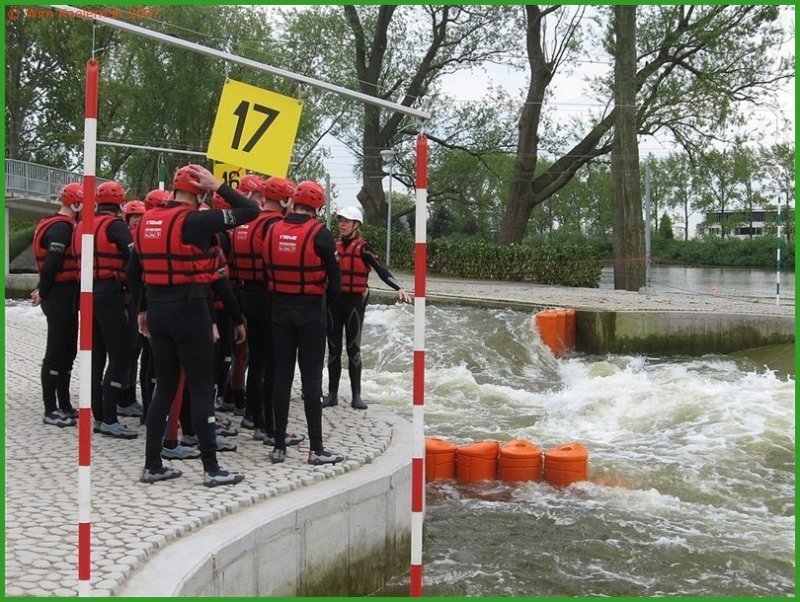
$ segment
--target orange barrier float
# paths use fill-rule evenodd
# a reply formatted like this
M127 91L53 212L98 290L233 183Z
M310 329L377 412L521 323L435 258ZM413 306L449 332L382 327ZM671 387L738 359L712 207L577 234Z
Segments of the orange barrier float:
M588 479L588 451L581 443L570 443L544 451L544 478L550 485L565 486L575 482Z
M455 478L456 455L456 445L444 439L435 437L425 437L425 460L426 482L430 482L439 479L451 479Z
M498 478L503 481L511 482L518 481L537 481L541 479L542 459L542 451L540 447L526 440L513 440L503 444L499 449L498 468Z
M497 462L499 447L498 441L480 441L457 447L456 452L456 480L461 483L495 479L497 471Z
M575 345L575 309L565 309L557 308L538 312L534 316L534 322L542 341L553 353L556 357L560 357L573 350Z
M565 351L570 352L574 351L575 347L576 329L576 310L573 308L567 308L565 311L566 324L564 341L565 347Z

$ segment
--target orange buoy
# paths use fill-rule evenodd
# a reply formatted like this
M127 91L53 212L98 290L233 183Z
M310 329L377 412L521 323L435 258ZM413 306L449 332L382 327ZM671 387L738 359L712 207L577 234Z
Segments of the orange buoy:
M542 459L542 451L540 447L527 440L513 440L503 444L499 449L498 468L498 479L505 481L537 481L541 479Z
M568 352L574 351L575 347L576 329L576 310L573 308L568 308L565 310L566 326L564 342L564 349Z
M451 479L455 478L456 452L457 446L443 438L431 437L425 437L425 462L426 482L430 482L438 479Z
M566 341L567 337L567 325L566 310L558 308L560 309L555 310L556 315L557 331L556 346L554 350L555 357L562 357L565 353L567 349Z
M556 355L559 348L559 331L558 316L556 310L544 310L535 314L534 319L536 327L539 333L540 338L545 345Z
M545 480L552 485L565 486L575 482L588 479L588 451L581 443L570 443L544 451L544 467L543 472Z
M456 451L456 480L461 483L495 479L497 471L497 462L499 447L498 441L485 440L459 446Z

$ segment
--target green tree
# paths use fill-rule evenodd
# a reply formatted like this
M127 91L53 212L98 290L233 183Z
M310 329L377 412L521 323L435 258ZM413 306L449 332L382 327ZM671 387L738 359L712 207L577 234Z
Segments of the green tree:
M668 214L669 213L664 212L659 223L658 234L661 238L672 240L674 237L672 220Z
M794 76L793 57L776 57L773 51L780 44L783 33L778 18L782 8L775 6L714 6L638 6L638 69L636 75L636 117L639 133L653 135L663 132L688 149L696 152L741 116L741 110L770 96L783 82ZM520 242L533 208L566 184L584 164L611 151L609 133L616 121L616 106L588 125L546 171L537 174L535 167L541 138L539 127L547 98L546 91L577 37L579 13L573 8L527 6L526 49L532 76L527 98L521 113L517 161L500 233L501 243ZM601 78L596 83L599 99L610 99L612 86L610 78ZM546 32L556 32L560 37L545 44ZM543 25L547 17L557 22L549 29Z
M737 189L733 158L731 151L719 151L715 149L701 155L698 162L698 167L700 175L697 180L701 191L701 198L700 205L708 213L704 223L710 235L718 229L722 239L733 226L731 212L741 196Z

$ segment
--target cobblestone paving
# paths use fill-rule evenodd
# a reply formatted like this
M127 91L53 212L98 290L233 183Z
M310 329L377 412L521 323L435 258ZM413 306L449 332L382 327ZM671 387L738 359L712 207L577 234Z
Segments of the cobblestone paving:
M139 425L139 418L120 418L139 433L139 438L128 442L94 434L92 444L92 589L94 595L114 595L133 571L168 542L251 504L355 470L385 452L392 437L391 426L368 411L356 411L342 403L337 407L324 409L323 426L326 447L345 454L349 460L336 466L316 467L306 464L307 442L288 450L286 464L272 465L267 458L270 448L252 439L252 431L245 430L230 439L238 444L238 452L219 454L220 463L227 468L244 471L247 479L241 484L210 489L202 486L202 466L199 459L167 462L181 469L185 474L176 480L148 485L137 482L144 463L145 427ZM43 425L39 372L45 344L46 324L40 309L21 304L6 308L5 435L5 591L7 596L77 596L77 428L60 428ZM306 433L297 373L290 413L289 430ZM76 360L72 390L73 405L78 406L78 364Z

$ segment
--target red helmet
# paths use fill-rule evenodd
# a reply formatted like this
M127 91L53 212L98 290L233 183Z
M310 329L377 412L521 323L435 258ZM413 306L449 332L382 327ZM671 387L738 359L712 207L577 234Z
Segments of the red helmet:
M123 187L119 183L111 181L112 182L104 182L97 187L96 196L96 200L97 204L115 204L121 206L125 203L125 192Z
M315 209L321 208L325 202L325 193L322 187L317 183L313 181L303 181L297 185L297 187L292 197L293 204L300 204L309 206Z
M83 184L76 182L65 185L60 194L60 200L63 206L67 206L83 203Z
M149 192L148 192L144 199L144 203L147 210L162 206L171 198L171 194L168 190L155 189Z
M231 207L228 201L222 197L222 196L215 192L212 199L212 207L215 209L230 209Z
M254 174L247 174L241 178L237 190L242 194L261 192L264 182L262 178Z
M204 191L195 184L195 179L187 165L178 169L175 173L173 180L173 190L176 191L180 190L188 192L195 195L200 195Z
M295 191L296 187L295 183L291 180L272 176L265 181L261 190L265 199L278 202L291 198Z
M143 215L147 209L144 202L137 200L133 200L126 203L123 208L123 217L127 219L130 215Z

